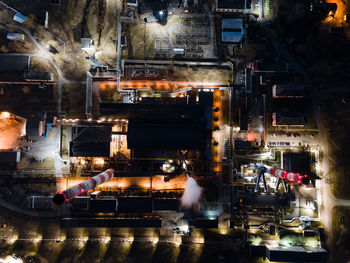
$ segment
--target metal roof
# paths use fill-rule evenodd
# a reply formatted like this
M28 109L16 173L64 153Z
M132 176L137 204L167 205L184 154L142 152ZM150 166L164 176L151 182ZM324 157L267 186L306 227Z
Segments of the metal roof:
M244 35L245 31L243 24L243 18L223 18L222 21L222 34L221 39L222 37L222 42L228 42L237 43L241 42Z

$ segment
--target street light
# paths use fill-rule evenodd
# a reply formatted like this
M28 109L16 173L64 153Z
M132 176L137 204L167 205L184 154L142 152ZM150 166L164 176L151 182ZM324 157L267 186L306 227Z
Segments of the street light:
M159 15L162 16L163 15L163 11L159 11Z

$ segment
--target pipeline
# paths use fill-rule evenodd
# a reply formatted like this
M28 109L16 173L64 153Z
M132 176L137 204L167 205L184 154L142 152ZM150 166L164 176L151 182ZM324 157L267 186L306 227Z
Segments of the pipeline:
M114 169L109 169L83 182L65 190L58 193L54 195L53 200L54 204L60 205L72 199L77 196L82 194L95 187L103 183L108 181L113 178L114 174Z

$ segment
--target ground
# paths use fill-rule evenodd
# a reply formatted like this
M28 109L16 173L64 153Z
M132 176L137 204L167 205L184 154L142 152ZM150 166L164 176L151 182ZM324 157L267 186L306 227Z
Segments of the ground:
M195 230L192 237L182 238L184 240L191 239L200 243L181 243L181 238L165 236L159 237L159 229L120 229L96 228L64 229L60 228L58 219L36 219L16 214L0 207L0 259L5 256L15 254L27 260L32 259L39 263L70 262L126 262L130 263L137 262L147 262L162 263L165 258L170 262L184 263L201 262L205 263L218 262L219 257L223 255L229 260L239 262L263 262L259 259L249 258L242 258L236 243L230 241L217 231L205 230ZM207 243L203 244L203 235L207 238Z
M342 22L337 24L331 24L324 20L325 16L320 15L310 12L309 5L302 1L297 1L292 3L288 1L279 1L278 18L273 23L273 27L276 32L285 42L287 48L293 51L298 61L307 71L311 78L317 83L324 81L335 81L348 79L349 71L349 62L346 55L349 54L349 47L348 42L350 34L347 33L350 29L348 24L343 22L343 15ZM330 33L330 28L339 26L344 25L344 32ZM332 1L337 3L340 7L344 5L341 1ZM337 13L336 17L340 19L341 15ZM349 5L348 1L344 2Z
M349 110L350 97L349 93L343 93L341 92L334 95L330 94L322 101L322 111L327 124L328 132L327 134L328 138L328 147L330 154L330 172L322 175L323 178L326 178L331 185L332 192L335 197L341 199L350 199L350 194L349 190L350 184L350 174L348 173L350 166L349 164L350 160L350 155L347 153L350 146L348 138L350 121L349 117L350 109Z
M350 256L349 244L350 240L350 231L349 226L350 212L350 208L346 207L341 207L337 206L332 209L332 222L333 240L334 258L334 262L349 262Z

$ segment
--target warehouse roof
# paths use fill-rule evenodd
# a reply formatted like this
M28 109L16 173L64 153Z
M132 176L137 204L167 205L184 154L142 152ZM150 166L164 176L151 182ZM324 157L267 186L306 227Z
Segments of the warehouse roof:
M243 24L243 18L223 18L222 21L222 42L225 42L238 43L242 41L245 31Z
M0 151L0 163L18 163L20 160L20 153L22 152L10 151Z
M70 156L83 157L110 157L110 147L111 137L112 131L110 126L76 126L72 128L72 140L70 143Z
M25 72L23 71L28 71L29 65L29 56L23 55L11 55L1 54L0 57L0 71L4 71L8 72L15 71L20 71Z
M272 94L273 98L303 98L305 94L305 85L303 84L274 84L272 88Z
M107 142L111 141L111 137L112 131L111 126L73 126L72 129L72 137L73 141L80 141L89 142L93 141L96 142L98 141L103 142Z
M306 122L306 115L303 113L291 113L293 112L282 113L274 112L272 116L273 123L271 124L274 126L304 126Z
M301 262L299 261L308 262L328 262L328 254L326 250L322 248L318 247L303 247L299 246L281 247L266 246L266 256L270 261L287 262Z
M129 119L127 142L129 149L172 149L176 150L195 149L205 149L207 146L207 135L206 122L204 118L196 119L175 118L169 119Z
M251 0L218 0L218 9L229 9L227 10L234 9L250 9L251 7Z
M101 116L112 116L116 118L126 119L131 118L139 118L143 117L152 118L152 117L159 118L169 118L200 117L205 115L205 109L204 105L190 104L160 104L162 103L154 104L132 103L100 103L100 112Z
M73 157L110 157L110 142L96 142L90 141L92 142L86 141L71 141L70 144L70 156Z

